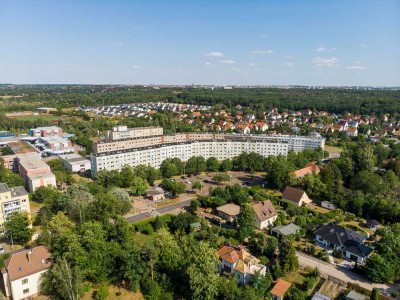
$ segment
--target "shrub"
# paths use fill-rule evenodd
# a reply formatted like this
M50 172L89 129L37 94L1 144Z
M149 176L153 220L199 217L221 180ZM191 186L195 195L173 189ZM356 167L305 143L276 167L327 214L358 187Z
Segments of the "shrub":
M108 298L109 294L109 290L107 285L106 284L102 284L99 289L96 291L95 296L95 300L106 300Z

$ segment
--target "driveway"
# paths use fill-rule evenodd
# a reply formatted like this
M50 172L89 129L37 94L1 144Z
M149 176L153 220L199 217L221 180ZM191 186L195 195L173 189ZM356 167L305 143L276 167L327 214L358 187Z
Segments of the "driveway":
M390 294L395 291L399 291L400 287L400 284L387 285L385 284L375 284L368 281L365 277L361 275L345 269L331 265L315 258L304 254L299 252L295 252L298 258L301 265L319 269L320 273L334 277L345 282L349 282L360 285L360 286L369 290L372 290L374 287L378 289L380 294L390 297Z

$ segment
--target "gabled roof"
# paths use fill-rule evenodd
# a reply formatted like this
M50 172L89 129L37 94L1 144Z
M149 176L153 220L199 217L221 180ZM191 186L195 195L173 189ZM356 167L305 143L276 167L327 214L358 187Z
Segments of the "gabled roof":
M287 186L284 191L282 195L282 198L298 204L305 193L303 190Z
M279 279L273 288L270 292L271 294L276 296L282 299L285 294L290 287L291 285L292 284L282 279Z
M258 202L253 205L253 208L255 212L257 219L261 222L265 220L267 220L277 215L277 213L271 201L269 200L262 202Z
M34 274L41 272L50 268L51 264L50 255L48 248L43 246L39 246L31 249L25 250L12 254L5 262L5 267L2 271L8 273L10 281L13 281Z

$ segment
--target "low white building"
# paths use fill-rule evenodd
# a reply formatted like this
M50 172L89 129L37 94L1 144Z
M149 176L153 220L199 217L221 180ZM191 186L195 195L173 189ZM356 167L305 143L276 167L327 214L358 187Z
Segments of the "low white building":
M321 203L321 207L324 208L332 210L337 208L338 207L334 204L328 201L322 201Z
M63 162L64 168L65 168L70 171L75 172L84 172L91 169L91 161L77 154L71 154L69 155L65 155L59 156L60 158Z
M51 266L50 254L49 249L43 246L39 246L34 248L13 253L9 258L5 260L5 265L2 271L3 283L6 296L12 298L13 300L28 299L38 295L41 275L46 272Z

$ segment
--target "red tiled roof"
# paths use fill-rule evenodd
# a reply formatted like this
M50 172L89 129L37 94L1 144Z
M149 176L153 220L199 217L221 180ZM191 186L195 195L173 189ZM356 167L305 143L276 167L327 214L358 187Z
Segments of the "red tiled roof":
M292 284L282 279L279 279L273 288L270 293L280 298L282 298L290 287L291 285Z

